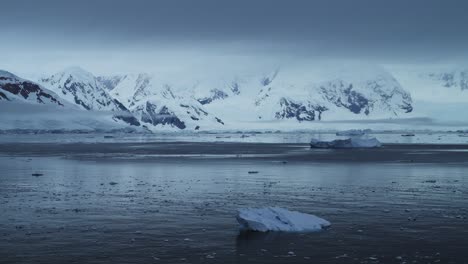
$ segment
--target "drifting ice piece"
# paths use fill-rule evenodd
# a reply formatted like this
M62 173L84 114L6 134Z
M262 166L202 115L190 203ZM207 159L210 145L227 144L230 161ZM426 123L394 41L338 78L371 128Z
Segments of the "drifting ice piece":
M363 130L357 129L353 129L349 130L336 132L336 135L339 136L363 136L371 132L373 130L367 129Z
M243 229L262 232L273 231L300 232L305 232L318 231L325 227L330 226L330 222L313 215L292 211L277 207L268 207L264 208L247 208L238 210L237 220Z
M382 146L382 144L375 138L364 139L362 138L348 138L350 139L345 139L343 140L339 139L331 141L321 141L314 139L312 139L310 143L312 149L313 148L378 148Z

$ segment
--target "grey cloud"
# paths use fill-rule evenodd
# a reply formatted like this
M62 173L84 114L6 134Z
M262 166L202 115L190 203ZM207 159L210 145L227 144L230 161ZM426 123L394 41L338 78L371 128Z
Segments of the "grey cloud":
M211 51L222 53L246 54L265 53L306 57L311 56L338 58L415 61L456 59L465 58L468 43L467 20L468 1L460 0L396 0L392 1L370 0L298 0L292 1L270 0L239 0L235 1L203 0L152 1L148 0L86 0L74 1L52 0L16 0L3 2L0 20L3 38L0 47L8 50L10 56L26 52L52 54L59 52L88 55L103 51L121 53L140 51L150 52L168 49Z

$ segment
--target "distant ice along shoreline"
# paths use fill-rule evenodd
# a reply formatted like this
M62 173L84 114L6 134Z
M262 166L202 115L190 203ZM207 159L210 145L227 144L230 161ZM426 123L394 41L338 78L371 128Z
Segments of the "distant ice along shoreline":
M137 143L164 142L215 142L238 143L281 143L288 144L292 143L305 145L303 146L308 148L312 137L321 141L331 141L337 139L346 139L346 136L336 136L336 132L304 131L290 132L268 131L202 132L172 132L144 133L124 130L106 131L101 131L97 132L91 131L55 131L16 130L12 131L0 131L0 143L114 143L129 143L133 142ZM468 144L468 133L465 131L438 132L426 131L411 131L412 137L401 136L409 134L409 131L383 131L381 132L373 131L367 136L374 137L383 144L453 144L464 145Z

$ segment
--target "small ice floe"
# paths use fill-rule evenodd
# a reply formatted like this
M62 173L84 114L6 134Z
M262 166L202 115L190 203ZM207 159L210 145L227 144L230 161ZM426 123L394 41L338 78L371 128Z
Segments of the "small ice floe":
M267 207L265 208L246 208L238 210L237 220L240 224L242 229L261 232L274 231L299 232L307 232L318 231L325 227L332 225L326 220L313 215L292 211L277 207Z
M375 138L367 138L369 139L361 138L349 138L347 139L338 139L331 141L320 141L316 139L312 139L310 143L312 149L313 148L378 148L382 146L381 142L379 141Z
M356 137L363 136L371 132L373 130L367 129L362 130L358 129L353 129L349 130L336 132L336 135L339 136L352 136Z

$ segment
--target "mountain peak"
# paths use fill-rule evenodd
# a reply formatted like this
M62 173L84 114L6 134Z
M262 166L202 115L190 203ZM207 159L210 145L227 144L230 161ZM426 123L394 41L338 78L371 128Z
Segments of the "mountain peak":
M10 72L3 70L0 69L0 77L2 77L12 79L20 79L19 77L15 75Z
M55 75L68 76L66 77L70 76L75 79L77 79L81 81L85 81L89 83L91 83L95 82L95 76L91 73L78 66L72 66L64 69L63 71Z
M140 126L140 123L131 114L128 109L117 100L111 97L105 89L99 83L97 78L91 73L79 67L68 67L61 72L51 76L50 78L44 78L41 80L42 84L61 95L64 99L73 104L75 104L86 110L103 111L109 111L118 112L114 117L132 125Z

